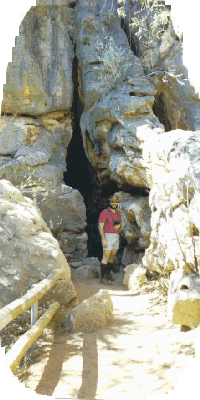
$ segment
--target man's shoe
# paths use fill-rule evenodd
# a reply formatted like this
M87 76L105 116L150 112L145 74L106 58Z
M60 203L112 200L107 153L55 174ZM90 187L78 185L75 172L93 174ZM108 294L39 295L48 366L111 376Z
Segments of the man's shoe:
M108 269L108 265L106 264L101 263L100 266L101 274L100 283L108 285L112 284L111 283L110 274Z
M113 263L108 263L107 267L108 269L108 280L111 281L115 281L115 280L112 275L111 272L112 269L113 271Z
M101 263L100 266L101 273L101 277L100 282L106 284L108 284L109 275L108 268L107 264L105 264Z

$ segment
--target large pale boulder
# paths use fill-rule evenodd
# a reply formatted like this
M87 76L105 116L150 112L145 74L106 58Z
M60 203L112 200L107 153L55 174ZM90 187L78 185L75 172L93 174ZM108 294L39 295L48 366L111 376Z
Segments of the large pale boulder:
M66 332L72 333L79 332L90 332L102 328L106 327L112 319L113 305L108 291L102 289L96 294L89 298L85 300L71 311L63 322L62 324Z
M198 195L200 182L199 167L199 154L200 148L199 131L195 132L176 130L175 131L167 132L158 136L151 149L153 186L150 192L149 201L151 209L151 227L150 246L145 252L143 260L143 265L152 270L163 273L168 273L177 268L181 268L184 273L188 274L194 271L198 272L198 263L200 259L199 232L199 226Z
M171 273L170 280L170 284L168 294L168 314L171 319L172 323L183 325L188 327L193 328L197 327L200 323L200 275L190 274L184 275L181 270L176 270Z
M131 290L135 292L140 292L142 286L146 284L147 284L147 272L146 268L142 267L141 265L135 264L131 264L124 269L125 274L124 276L123 285L129 290Z
M16 188L8 181L4 180L0 180L0 227L1 231L0 240L0 253L1 257L0 264L0 277L1 307L26 293L32 284L36 283L44 278L56 269L63 269L63 280L70 282L71 278L70 269L57 241L52 235L51 232L42 218L41 212L31 199L24 197L17 188Z
M150 223L151 211L149 205L149 197L134 196L129 193L121 192L117 192L119 197L120 205L120 211L122 215L122 226L120 231L126 240L129 245L134 244L134 249L141 251L149 246L150 242L150 234L151 230Z

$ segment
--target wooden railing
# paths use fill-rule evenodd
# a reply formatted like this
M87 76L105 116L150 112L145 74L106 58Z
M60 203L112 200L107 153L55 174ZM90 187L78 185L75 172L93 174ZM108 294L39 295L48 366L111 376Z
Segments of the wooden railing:
M15 318L22 313L38 302L43 296L57 281L62 276L63 272L62 270L56 270L46 278L40 282L34 285L34 287L27 291L27 293L19 299L12 302L0 310L0 331L7 325ZM60 306L57 300L50 305L48 309L27 332L21 336L7 353L6 356L6 360L11 369L14 374L16 369L22 358L26 353L30 346L35 342Z

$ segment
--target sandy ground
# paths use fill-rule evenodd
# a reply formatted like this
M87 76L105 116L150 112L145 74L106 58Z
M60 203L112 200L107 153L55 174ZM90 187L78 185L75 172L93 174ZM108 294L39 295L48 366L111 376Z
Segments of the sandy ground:
M180 332L180 326L172 325L168 319L167 314L166 300L155 290L148 293L144 291L138 294L123 289L123 272L116 274L116 281L109 286L100 284L97 279L89 280L85 282L74 282L80 302L89 297L103 288L109 291L114 307L112 323L105 328L92 333L67 335L59 331L53 333L46 327L46 342L42 342L42 353L35 363L29 367L28 374L25 385L40 394L52 396L56 398L91 399L122 400L146 400L147 396L153 396L166 393L173 388L179 375L184 372L184 368L195 355L195 330L187 332Z

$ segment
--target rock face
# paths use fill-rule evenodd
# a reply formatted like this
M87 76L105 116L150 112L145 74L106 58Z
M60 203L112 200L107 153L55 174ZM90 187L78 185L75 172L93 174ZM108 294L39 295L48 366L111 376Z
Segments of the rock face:
M130 264L132 265L128 265L124 270L125 274L124 276L123 285L129 290L140 292L140 288L147 282L146 276L147 272L146 268L142 267L141 265L135 264Z
M139 2L133 2L130 0L125 3L125 8L126 16L123 20L124 29L128 37L133 49L137 54L142 62L146 75L157 91L153 108L156 115L159 115L159 120L164 124L167 131L176 129L191 130L196 130L200 129L200 119L199 115L200 105L199 98L190 82L188 78L188 72L183 61L183 35L173 25L172 21L168 17L168 23L165 24L161 38L155 33L150 38L145 38L145 34L139 38L136 34L137 29L131 31L129 25L132 18L137 18L145 13L142 9L143 5ZM160 10L156 9L163 12L157 18L157 24L159 18L161 25L165 18L164 14L170 8L160 3ZM154 12L155 8L149 9L146 12L148 23L152 23L155 16Z
M170 284L168 294L168 313L173 323L187 326L191 328L194 328L198 326L200 322L200 277L193 274L184 275L181 270L173 271L170 277Z
M109 179L116 182L119 186L125 184L140 187L150 187L151 177L145 168L146 164L143 155L143 141L150 135L156 135L163 132L163 127L152 112L155 90L144 75L141 63L138 58L134 56L129 47L126 36L120 26L119 18L116 13L116 3L111 1L93 2L82 0L77 3L75 14L76 18L76 52L79 62L79 69L80 83L79 93L85 108L80 120L84 149L89 160L98 173L102 183L108 183ZM112 4L115 9L108 17Z
M66 159L72 136L83 141L84 150L95 176L91 185L100 186L89 194L85 188L85 199L94 198L94 192L101 196L101 189L106 191L104 201L111 191L120 192L123 218L122 235L125 245L123 265L136 261L136 253L139 260L144 251L143 263L145 267L158 272L168 273L179 266L186 273L196 270L200 259L198 203L199 167L198 153L199 141L198 134L190 131L198 129L200 124L199 112L200 102L189 82L182 61L182 40L174 31L170 23L160 42L153 40L149 49L141 42L137 57L131 49L132 38L128 43L126 20L121 21L117 13L118 4L116 0L98 1L80 0L76 2L68 0L37 0L37 7L32 7L22 22L13 55L13 60L8 67L2 107L3 116L0 121L0 178L8 180L21 190L22 194L34 200L40 209L44 219L56 239L57 238L66 257L71 262L86 258L88 237L85 231L87 223L91 225L90 237L96 237L92 230L98 224L93 215L94 207L88 211L86 220L86 208L80 192L64 184L63 177L66 170ZM138 3L126 2L133 17ZM148 204L147 189L151 190ZM81 139L77 134L81 129ZM187 130L171 130L178 128ZM143 198L138 192L143 192ZM150 209L152 214L150 223Z
M12 63L8 64L6 85L4 85L4 97L2 105L2 112L35 116L54 111L71 109L73 91L72 74L73 45L70 39L70 29L71 19L69 6L64 3L58 7L52 5L47 7L44 6L32 7L26 15L21 24L13 53Z
M35 283L43 279L55 269L63 269L63 281L70 282L71 276L70 269L57 241L52 235L49 229L43 219L40 211L34 204L32 200L23 196L18 189L5 180L0 180L0 211L1 227L0 244L1 262L0 277L1 307L21 296Z
M74 308L63 322L62 324L65 329L67 333L84 332L89 332L93 331L97 329L104 328L112 318L113 306L109 293L105 290L100 290L99 292L86 300L84 300L81 304Z
M199 137L199 132L194 132L177 130L161 134L154 143L154 152L152 149L152 158L153 162L152 167L154 183L150 193L150 205L152 213L151 220L151 227L150 246L145 252L143 263L146 267L157 272L168 273L174 269L181 268L185 274L195 271L198 272L198 265L200 261L199 230L200 226L199 221L199 153L200 144Z
M86 224L86 211L82 196L78 191L63 184L63 173L66 168L66 160L67 148L72 136L71 119L63 113L53 113L39 119L25 118L1 117L0 122L0 161L1 165L0 174L1 179L7 179L19 188L24 195L35 200L42 213L43 218L61 245L64 253L68 256L69 260L83 258L87 256L87 235L84 231ZM63 122L56 120L59 116Z
M151 211L149 205L149 198L147 197L132 196L131 194L123 192L117 192L120 202L120 212L122 216L122 222L121 233L124 237L129 245L134 245L135 250L141 251L148 247L150 243L150 230L151 232L150 223Z

